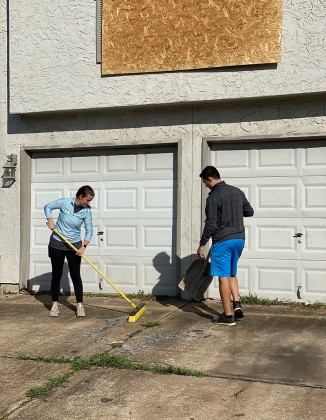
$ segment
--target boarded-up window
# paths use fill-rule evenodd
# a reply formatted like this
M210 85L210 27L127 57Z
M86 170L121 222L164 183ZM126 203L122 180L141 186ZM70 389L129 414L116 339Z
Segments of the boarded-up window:
M103 0L102 68L102 75L153 72L159 72L254 64L275 63L280 61L281 47L282 0Z

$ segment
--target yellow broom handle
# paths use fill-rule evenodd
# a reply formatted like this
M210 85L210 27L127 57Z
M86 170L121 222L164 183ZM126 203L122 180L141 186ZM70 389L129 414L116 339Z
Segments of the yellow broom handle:
M104 275L97 267L93 265L89 259L83 255L81 257L102 277L122 296L126 301L128 301L133 308L137 308L137 305L136 305L121 291L105 276ZM63 235L58 231L55 229L53 229L54 232L76 252L78 251L70 241Z

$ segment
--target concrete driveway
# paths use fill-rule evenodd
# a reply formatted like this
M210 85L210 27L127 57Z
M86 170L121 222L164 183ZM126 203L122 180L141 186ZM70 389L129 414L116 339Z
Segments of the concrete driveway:
M221 420L241 418L253 420L268 419L295 419L324 420L326 409L326 310L306 307L274 306L245 306L245 319L237 323L237 327L227 327L213 324L210 319L222 309L220 302L208 300L202 303L188 302L170 299L145 303L148 311L135 323L125 322L132 307L119 298L85 297L86 317L77 319L74 314L74 297L62 297L59 318L48 318L50 296L2 295L0 299L0 358L1 370L0 393L0 419L124 419L156 419ZM111 357L120 362L116 366L104 367L96 364L101 358ZM44 391L44 395L36 395L39 390ZM76 363L83 367L74 369Z

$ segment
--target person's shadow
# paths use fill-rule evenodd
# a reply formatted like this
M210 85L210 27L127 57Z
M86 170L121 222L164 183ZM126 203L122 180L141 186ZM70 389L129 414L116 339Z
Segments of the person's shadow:
M51 284L52 272L48 272L32 278L28 280L28 290L34 295L35 299L42 303L47 310L51 310L52 303L50 291L51 289ZM69 279L69 275L68 264L65 262L64 264L62 278L61 276L60 291L59 302L63 305L75 312L77 307L68 301L68 297L71 296L71 288Z
M193 254L186 257L184 259L176 258L175 264L172 263L169 255L165 252L160 252L152 260L154 269L159 273L157 281L152 290L152 294L156 297L157 302L165 306L169 304L169 297L166 293L167 290L173 290L173 285L177 284L178 285L181 279L176 279L176 272L181 272L181 267L184 267L183 272L190 266L193 261L197 259L197 256ZM209 319L211 319L215 316L219 315L219 313L205 303L205 299L204 294L201 300L194 299L191 295L186 292L179 289L178 298L185 301L185 305L179 307L185 312L191 312L195 313L199 316ZM191 305L189 305L190 302L195 302Z

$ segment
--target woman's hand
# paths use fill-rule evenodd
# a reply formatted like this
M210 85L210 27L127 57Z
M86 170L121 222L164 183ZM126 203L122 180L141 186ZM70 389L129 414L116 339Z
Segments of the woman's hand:
M85 247L83 246L77 250L76 255L81 256L83 255L85 251Z
M53 218L48 218L47 221L48 219L47 224L49 229L51 230L55 229L56 226L55 225Z

